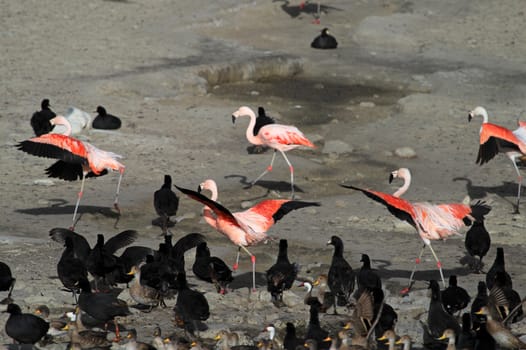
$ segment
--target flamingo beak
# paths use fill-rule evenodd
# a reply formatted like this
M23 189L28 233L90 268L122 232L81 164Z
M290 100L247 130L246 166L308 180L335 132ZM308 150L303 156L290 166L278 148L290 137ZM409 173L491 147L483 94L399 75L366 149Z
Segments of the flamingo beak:
M200 184L197 189L197 192L200 193L202 192L202 187Z
M391 173L389 177L389 184L391 184L394 179L394 175Z
M232 123L235 124L236 118L233 114L232 117Z
M470 122L472 120L473 116L472 112L471 112L469 113L468 114L468 122Z

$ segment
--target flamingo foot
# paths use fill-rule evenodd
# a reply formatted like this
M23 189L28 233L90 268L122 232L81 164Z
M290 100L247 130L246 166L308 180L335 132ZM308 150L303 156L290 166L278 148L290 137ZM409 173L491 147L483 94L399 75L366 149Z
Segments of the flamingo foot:
M235 263L233 266L233 270L236 271L237 271L239 266L238 267L238 263Z
M320 19L318 18L319 19L315 19L311 22L314 24L315 24L319 25L320 23Z
M410 287L407 287L403 288L400 292L401 295L403 296L408 295L411 289Z

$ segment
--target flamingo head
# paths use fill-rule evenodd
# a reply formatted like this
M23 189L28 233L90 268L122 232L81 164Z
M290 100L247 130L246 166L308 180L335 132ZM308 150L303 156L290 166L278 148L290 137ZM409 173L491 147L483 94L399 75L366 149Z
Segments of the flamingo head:
M389 178L389 183L393 183L392 182L395 178L399 178L406 179L410 177L410 173L409 169L405 168L401 168L397 170L391 172Z
M253 116L255 119L255 114L253 110L249 107L245 106L241 106L237 111L233 112L232 117L232 122L235 124L236 119L241 116Z
M477 107L468 113L468 122L469 122L475 117L479 116L483 118L484 123L488 122L488 116L487 112L485 108L480 106L477 106Z

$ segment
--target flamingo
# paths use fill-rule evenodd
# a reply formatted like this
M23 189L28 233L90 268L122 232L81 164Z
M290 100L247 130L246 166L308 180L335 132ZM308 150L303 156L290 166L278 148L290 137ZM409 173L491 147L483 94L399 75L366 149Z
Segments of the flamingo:
M519 126L516 130L512 131L504 127L494 124L488 122L488 114L484 107L478 106L468 114L468 122L475 117L482 117L483 121L480 131L480 145L477 157L476 163L482 165L488 162L492 159L499 153L504 153L512 162L518 177L517 179L518 187L517 197L515 210L514 214L519 214L519 206L522 181L523 178L517 166L517 159L526 156L526 122L518 121Z
M66 129L65 134L46 134L23 141L17 144L17 148L27 153L41 157L60 159L46 170L46 174L50 177L54 177L70 181L76 180L81 177L81 185L74 210L71 229L74 229L76 222L75 220L80 200L83 194L84 182L86 177L102 176L110 170L119 171L120 174L115 195L114 207L120 215L120 209L118 205L118 199L120 186L125 166L117 160L123 157L117 154L99 149L87 142L79 140L70 136L71 132L71 126L67 119L62 116L57 116L49 121L53 125L63 125Z
M422 202L412 203L404 199L400 198L409 188L411 180L411 174L408 168L401 168L390 173L389 183L395 178L400 178L404 180L404 184L392 195L374 190L363 189L353 186L340 184L342 187L349 188L360 191L364 194L372 199L385 205L391 214L402 220L406 221L416 229L424 243L419 255L415 262L409 281L408 287L402 290L402 294L407 294L410 290L413 284L413 279L417 264L419 264L426 245L430 249L436 261L444 287L446 286L442 269L442 264L431 245L431 240L436 240L445 239L453 235L460 235L459 231L465 226L469 226L475 221L483 221L485 215L492 209L487 205L480 201L472 205L468 205L460 203L444 204L432 204L428 202Z
M301 146L305 146L315 148L314 144L306 138L304 134L299 129L294 126L277 124L270 124L262 126L256 136L253 132L256 122L256 116L253 110L247 106L242 106L232 114L232 121L234 124L238 117L247 116L251 119L246 132L246 137L249 142L255 145L264 145L274 149L274 152L270 164L265 171L258 176L251 184L252 186L265 175L272 170L274 160L277 150L281 153L288 165L290 170L291 186L291 198L294 198L294 170L292 165L288 159L285 153L290 150Z
M244 211L233 213L217 202L218 194L217 186L214 180L208 179L203 182L199 185L198 192L176 186L175 187L189 197L205 205L203 209L203 215L206 222L215 229L226 236L233 243L239 247L235 263L232 269L237 270L239 261L240 251L242 248L251 258L252 266L253 288L255 291L255 267L256 257L245 247L257 244L268 239L266 232L279 220L290 211L310 206L320 206L320 203L312 202L298 201L285 199L277 200L272 199L264 200L252 207ZM210 199L200 193L203 189L211 192L211 197Z

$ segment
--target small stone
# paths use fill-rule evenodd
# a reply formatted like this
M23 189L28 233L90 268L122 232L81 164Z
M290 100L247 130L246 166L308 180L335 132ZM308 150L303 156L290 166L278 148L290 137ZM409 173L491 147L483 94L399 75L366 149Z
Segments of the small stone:
M401 158L415 158L417 155L415 151L410 147L400 147L395 150L395 155Z
M255 204L251 201L243 201L242 203L241 201L240 207L243 209L247 209L253 206Z
M322 151L323 154L341 154L350 153L354 150L353 149L350 145L340 140L331 140L326 142Z
M363 108L372 108L376 106L375 103L371 102L364 101L366 102L360 102L359 106Z
M54 186L55 184L53 180L49 179L36 179L38 180L34 180L33 184L35 185L42 186Z

